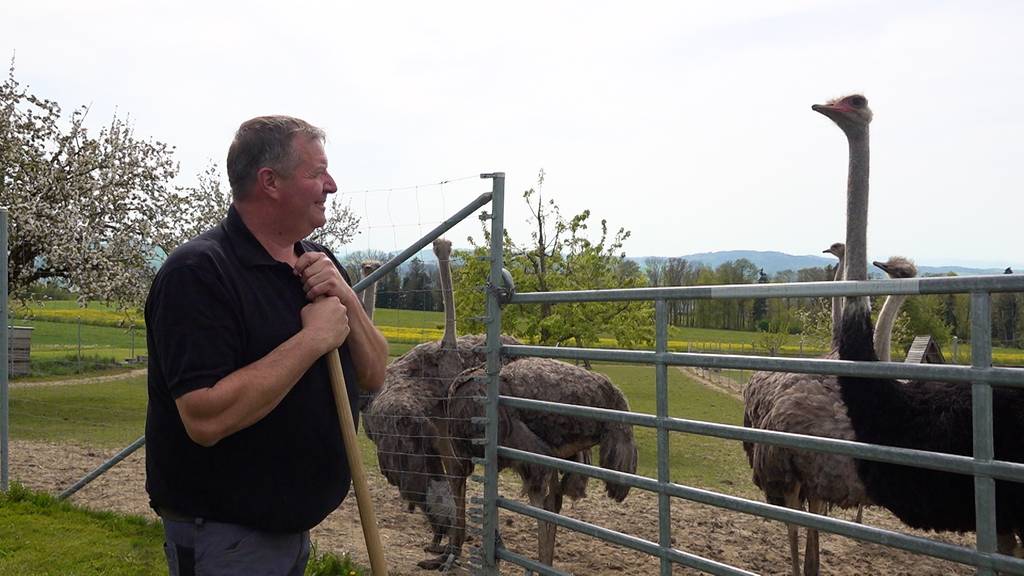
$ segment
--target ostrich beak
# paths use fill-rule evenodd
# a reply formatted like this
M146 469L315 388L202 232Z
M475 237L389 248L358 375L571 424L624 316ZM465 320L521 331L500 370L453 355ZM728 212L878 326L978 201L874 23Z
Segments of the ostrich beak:
M819 104L815 104L811 106L812 110L822 114L831 119L835 120L841 117L845 111L841 108L837 106L829 104L823 105Z
M889 269L886 263L877 261L873 261L873 265L877 267L887 273L889 272Z

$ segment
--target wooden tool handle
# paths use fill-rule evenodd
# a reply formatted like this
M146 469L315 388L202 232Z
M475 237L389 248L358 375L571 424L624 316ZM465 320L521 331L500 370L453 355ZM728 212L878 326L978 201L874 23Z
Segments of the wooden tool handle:
M339 418L342 436L356 497L362 527L373 576L384 576L388 574L370 493L357 441L355 427L338 349L334 349L326 355L332 389Z

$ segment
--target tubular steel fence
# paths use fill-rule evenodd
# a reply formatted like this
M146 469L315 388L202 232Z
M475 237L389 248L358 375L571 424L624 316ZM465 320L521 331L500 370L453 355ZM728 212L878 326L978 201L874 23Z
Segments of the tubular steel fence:
M675 563L714 574L737 575L750 572L676 549L671 540L671 497L675 497L807 527L977 567L977 574L1009 573L1024 574L1024 560L996 553L995 479L1024 482L1024 464L995 460L992 427L992 386L1024 388L1024 369L991 366L990 305L992 292L1024 292L1024 276L993 276L928 278L875 281L653 288L517 294L509 302L519 304L631 301L655 301L656 350L648 351L505 345L496 339L501 317L496 294L490 295L488 309L488 346L495 363L488 365L485 495L481 503L483 545L479 572L494 575L498 559L509 561L541 574L564 573L495 546L497 509L506 509L658 557L662 576L671 574ZM907 465L974 476L977 528L976 549L960 546L673 483L669 477L668 453L670 431L839 454L856 458ZM974 457L967 457L668 417L667 366L684 366L739 370L758 370L846 376L939 380L973 386ZM667 301L677 299L766 298L940 294L971 293L971 366L958 366L667 352ZM498 496L496 458L526 461L658 493L659 537L655 543ZM658 474L654 479L498 446L496 420L498 405L655 428L657 436ZM656 366L656 416L498 395L497 359L502 354L514 357L532 356L574 361L585 360L650 364ZM494 271L501 263L493 259L491 282L498 282ZM495 246L491 254L500 254L500 246Z

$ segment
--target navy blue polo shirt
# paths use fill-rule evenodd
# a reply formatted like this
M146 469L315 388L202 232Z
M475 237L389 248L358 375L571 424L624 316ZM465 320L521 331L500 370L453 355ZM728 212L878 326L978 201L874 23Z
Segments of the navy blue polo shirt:
M227 375L260 359L301 330L300 310L308 303L301 282L289 265L274 260L247 228L233 206L220 225L181 246L170 255L154 279L145 308L149 360L146 435L146 487L152 506L207 520L240 524L274 532L297 532L313 528L341 503L348 491L350 478L325 359L316 361L273 411L256 423L223 439L211 447L202 447L188 438L174 399L196 389L210 387ZM351 407L357 406L356 376L347 344L340 349ZM328 253L348 282L348 275L325 247L304 240L296 245L296 252L317 251Z

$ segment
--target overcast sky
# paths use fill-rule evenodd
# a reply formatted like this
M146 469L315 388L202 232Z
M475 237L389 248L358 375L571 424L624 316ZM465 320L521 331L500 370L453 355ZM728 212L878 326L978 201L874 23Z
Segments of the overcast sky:
M1021 2L579 2L193 2L33 1L0 5L0 56L16 55L16 78L38 95L59 101L66 110L85 103L97 126L116 113L132 117L137 135L176 145L184 184L213 159L221 168L233 132L242 121L254 115L284 113L302 117L328 130L327 150L332 172L365 226L352 248L398 250L489 187L489 181L461 178L495 170L507 173L507 226L517 240L528 235L522 191L534 185L539 168L547 172L544 192L568 216L585 209L633 232L624 249L632 256L672 255L732 249L774 250L814 255L844 236L847 147L841 131L809 106L853 91L864 92L874 109L869 244L872 259L901 253L925 264L1024 265L1024 181L1020 169L1024 77ZM480 228L474 220L452 235L457 247Z

